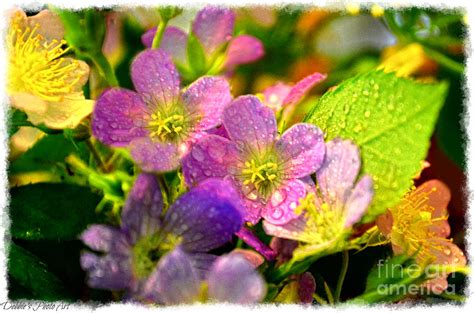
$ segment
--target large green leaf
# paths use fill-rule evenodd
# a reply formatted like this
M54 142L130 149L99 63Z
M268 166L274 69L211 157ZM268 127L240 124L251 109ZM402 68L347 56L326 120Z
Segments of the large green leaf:
M68 139L62 134L57 134L55 135L47 135L42 138L32 147L15 160L9 165L9 173L12 174L35 171L42 171L46 170L54 172L58 172L59 169L62 169L61 173L65 172L64 166L59 164L64 163L64 159L70 154L74 152L87 160L88 152L84 142L79 142L73 143L73 141Z
M89 188L74 185L41 183L23 186L11 189L10 217L11 219L11 233L14 238L29 239L41 239L66 240L77 239L77 236L91 223L97 222L98 218L94 210L102 197L91 192Z
M10 278L9 291L9 295L15 297L26 297L36 299L52 301L57 300L70 300L71 298L67 292L62 282L53 274L49 272L48 268L39 258L17 245L11 243L9 252L8 265L8 273ZM12 290L12 286L22 287L23 292L19 295Z
M388 74L381 71L374 71L354 77L344 82L334 89L326 93L315 106L307 117L308 121L318 126L325 132L327 141L337 137L353 140L360 148L362 160L362 168L361 173L371 175L374 180L375 195L371 206L363 221L370 221L390 207L396 204L407 190L411 187L412 180L422 168L422 162L426 156L434 126L445 97L447 87L447 83L426 84L406 79L398 78L393 74Z

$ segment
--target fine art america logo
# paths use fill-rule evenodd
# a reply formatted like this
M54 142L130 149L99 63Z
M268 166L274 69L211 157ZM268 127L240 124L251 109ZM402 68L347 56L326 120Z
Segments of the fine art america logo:
M450 275L454 278L456 274L455 272L447 271L445 267L435 267L431 266L423 267L415 263L405 266L401 264L386 264L384 260L379 260L377 264L378 270L378 278L384 281L389 281L396 276L398 283L382 283L377 286L377 293L384 295L434 295L442 293L449 295L453 295L456 293L454 284L445 283L445 279ZM420 284L418 278L423 277L425 282Z

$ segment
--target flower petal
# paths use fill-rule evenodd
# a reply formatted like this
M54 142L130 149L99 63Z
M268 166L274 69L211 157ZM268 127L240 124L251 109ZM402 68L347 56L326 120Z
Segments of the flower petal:
M302 304L303 303L311 304L313 300L313 294L315 293L316 289L316 284L315 280L313 276L310 272L306 272L299 276L298 283L298 292L299 300Z
M393 224L393 216L389 208L385 213L377 217L376 222L376 224L378 228L386 238L389 236L391 232Z
M239 255L243 257L251 264L256 268L257 268L265 262L265 261L264 257L260 254L252 250L236 248L235 249L231 251L230 255L238 254Z
M447 208L451 198L451 193L448 187L442 182L438 180L431 180L424 183L420 186L416 188L415 193L425 193L427 196L427 205L435 209L432 213L433 224L430 228L430 230L435 232L439 236L445 238L449 237L450 231L450 226L447 219L448 213Z
M300 102L307 92L313 88L317 84L326 78L326 75L316 72L304 78L296 83L291 89L289 93L285 98L283 102L283 106L288 106L296 104Z
M310 175L320 168L324 158L325 152L324 136L321 130L317 127L313 125L305 123L297 123L285 132L281 138L276 142L276 148L279 153L285 168L285 174L291 178L298 178Z
M126 230L131 237L132 242L136 242L139 238L152 235L160 228L160 215L162 210L163 204L162 194L157 180L154 175L142 173L138 175L137 179L135 181L132 189L129 193L125 204L122 210L121 218L122 224L122 229Z
M299 217L291 220L287 223L282 225L276 225L269 222L265 220L263 222L263 228L267 234L273 236L281 238L294 240L301 241L302 237L305 232L306 228L306 221L302 214Z
M244 212L243 217L245 221L253 225L257 224L261 218L261 213L265 207L265 205L262 200L256 196L255 196L253 191L247 194L241 192L241 199L244 204ZM257 197L256 199L253 197Z
M297 217L294 211L297 207L300 199L306 197L306 185L301 181L297 179L286 182L277 190L272 194L262 213L263 218L273 224L278 225L286 224L289 221Z
M54 129L74 128L80 124L83 119L91 114L94 106L94 100L78 99L65 99L60 102L47 102L47 109L44 115L43 115L38 119L36 119L36 115L32 114L28 115L29 120L34 124L40 124L42 122L48 127Z
M347 200L345 209L346 211L346 215L345 228L350 227L361 219L361 218L365 213L372 200L374 192L373 189L373 182L372 178L368 175L364 175L355 186Z
M16 93L10 96L12 106L24 111L28 116L28 120L35 125L44 124L48 127L54 129L74 128L87 116L91 114L94 106L94 100L79 99L66 99L66 98L59 102L55 102L47 101L31 94L25 93Z
M142 296L146 299L150 301L171 305L190 303L195 301L200 289L200 282L196 272L193 267L190 258L182 249L176 248L171 252L164 256L159 262L155 270L146 282L143 288Z
M293 252L296 248L298 246L298 242L293 240L285 239L277 237L273 237L270 243L270 247L278 253L277 260L278 264L280 264L286 262L291 259Z
M252 151L254 150L265 151L274 142L277 135L277 131L276 120L272 110L264 106L256 96L241 96L236 99L224 110L223 123L230 137L240 148Z
M429 255L435 258L433 264L446 265L461 266L465 266L467 263L466 257L460 248L449 240L434 237L430 241L428 247L430 248ZM434 274L435 278L433 278L424 283L424 286L428 288L432 291L439 294L445 290L448 286L447 281L447 276L452 272L448 271L441 271Z
M206 279L213 264L217 258L217 256L212 254L206 253L190 253L188 255L190 259L194 269L196 272L200 280L204 280Z
M170 143L164 143L151 140L149 137L137 138L131 142L131 154L134 160L140 168L147 172L167 172L178 168L181 155L177 145Z
M94 136L98 138L103 143L119 147L128 145L133 139L145 136L149 133L143 128L146 117L146 106L138 94L129 90L118 88L113 88L107 90L97 99L92 117L92 129Z
M173 105L177 103L180 95L180 81L178 72L169 55L163 49L148 49L139 53L132 62L131 69L131 77L136 90L141 94L144 94L148 102L158 105Z
M227 58L225 66L227 70L232 70L236 66L241 64L245 64L253 62L263 57L264 53L264 48L262 42L256 38L252 36L248 35L241 35L232 39L227 50Z
M263 93L264 98L263 103L267 106L271 108L275 111L279 111L282 107L285 99L291 91L292 87L286 84L280 82L276 84L265 89Z
M129 288L133 282L133 276L131 272L131 263L130 258L114 254L112 255L109 254L102 257L88 252L81 253L80 262L81 266L87 273L87 282L90 287L101 289L120 290Z
M42 35L45 39L50 40L55 40L59 41L63 39L65 31L61 20L58 15L54 13L49 10L42 10L37 14L33 16L27 18L29 26L32 28L37 24L39 24L39 27L36 33Z
M213 128L221 123L221 118L224 108L230 104L232 100L232 96L230 92L230 88L228 83L224 78L207 76L208 77L202 77L190 85L188 89L184 93L182 99L188 114L197 118L198 118L198 122L194 126L196 131L201 131Z
M38 119L44 116L47 109L48 102L38 97L28 93L22 92L20 93L15 93L10 96L11 104L12 107L19 109L25 112L29 116L35 113Z
M105 252L109 252L117 254L127 255L130 247L125 236L119 229L106 225L100 225L96 224L88 227L81 235L81 239L87 246L96 251Z
M213 52L231 39L234 27L235 15L231 9L208 6L198 12L192 26L192 30L199 40L200 41L208 56L210 56Z
M168 210L165 217L162 230L166 233L172 233L182 239L181 245L185 251L200 252L205 252L218 247L227 242L232 238L233 233L239 230L242 224L242 219L239 211L242 210L240 201L237 193L229 182L218 179L208 179L179 198L174 203Z
M169 54L175 62L183 66L187 64L187 53L186 49L187 43L187 35L184 31L177 27L172 26L168 26L165 30L159 46L159 48L163 50ZM148 48L152 48L152 44L156 31L156 27L149 30L141 36L142 43Z
M323 164L316 174L318 184L324 201L335 207L341 207L346 201L349 196L360 168L360 159L358 147L349 140L343 140L336 138L326 144L326 155Z
M233 143L227 139L216 135L207 135L196 142L191 148L191 152L184 157L183 162L183 173L187 184L191 186L196 184L211 177L224 177L230 174L230 168L236 164L238 156L237 149Z
M208 282L209 299L217 301L244 304L256 303L262 300L266 293L266 286L262 277L246 259L239 255L231 254L219 258L214 264L209 275Z

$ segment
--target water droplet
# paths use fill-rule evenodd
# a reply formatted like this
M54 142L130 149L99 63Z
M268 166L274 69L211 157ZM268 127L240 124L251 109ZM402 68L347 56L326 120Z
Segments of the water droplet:
M364 116L367 118L369 118L371 114L371 112L369 111L365 111Z
M194 147L191 153L194 158L198 161L201 162L203 161L205 156L204 155L203 151L198 147Z
M283 210L276 208L278 209L274 209L271 215L272 217L272 218L276 219L280 219L283 215Z
M253 190L253 191L247 194L246 195L247 198L251 200L256 200L258 197L257 191L255 190Z
M451 255L452 251L451 253L451 250L448 248L444 249L443 251L447 256Z
M282 190L276 190L278 191L274 192L271 198L271 204L274 208L275 207L279 205L285 200L286 196L286 192Z

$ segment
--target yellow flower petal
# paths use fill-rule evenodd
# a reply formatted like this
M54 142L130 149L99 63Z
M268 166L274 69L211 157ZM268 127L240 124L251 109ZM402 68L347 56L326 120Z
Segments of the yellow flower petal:
M48 10L42 10L37 14L31 17L28 17L28 25L33 28L37 24L41 25L38 30L38 34L44 36L46 40L59 40L63 39L65 32L64 28L60 19L56 14Z
M10 159L14 159L32 147L39 139L45 135L43 132L33 127L25 126L19 128L17 132L13 134L10 140Z
M387 72L395 72L397 76L402 77L407 77L413 74L421 68L427 59L422 46L416 43L412 43L402 48L395 48L396 50L391 55L385 56L383 61L379 67L379 69L382 69ZM388 51L394 51L393 50L386 50Z
M12 107L19 109L23 111L28 115L32 114L43 115L47 110L47 102L38 97L31 94L22 92L23 93L15 93L10 96L11 103L10 101Z
M94 100L78 99L66 99L60 102L46 102L47 108L46 112L43 114L29 114L28 117L33 124L39 124L44 123L49 128L55 129L74 128L86 117L91 114L94 106Z

